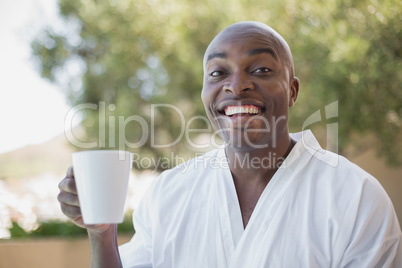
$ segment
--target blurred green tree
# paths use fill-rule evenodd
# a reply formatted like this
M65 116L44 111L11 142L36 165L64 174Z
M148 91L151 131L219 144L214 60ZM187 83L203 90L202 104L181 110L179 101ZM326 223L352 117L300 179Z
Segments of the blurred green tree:
M54 220L50 220L46 221L42 221L38 222L38 226L36 229L29 231L24 230L17 222L13 221L9 229L10 234L10 238L23 238L50 237L60 237L73 238L78 237L87 236L87 230L79 227L70 221ZM132 215L132 211L127 211L124 218L124 221L118 225L118 234L134 235L135 231L133 228Z
M202 58L207 45L220 30L232 23L244 20L257 20L270 25L283 35L293 50L297 75L301 80L301 90L298 104L292 109L290 122L292 130L299 130L308 116L331 102L339 100L339 122L340 152L349 141L351 134L375 133L377 137L379 152L394 164L402 162L401 144L402 122L401 63L401 2L396 0L358 0L303 1L291 0L256 1L234 0L211 1L171 0L114 0L106 1L84 0L59 0L60 14L64 21L64 27L49 27L32 42L33 53L37 57L42 76L59 84L69 98L71 105L83 103L103 104L105 122L99 120L99 109L85 109L85 116L82 123L88 141L98 141L98 147L118 148L123 136L131 143L140 142L145 132L140 123L133 118L129 123L129 116L137 115L143 118L148 126L154 125L157 131L152 135L145 136L146 142L138 149L143 156L158 157L168 157L171 151L187 155L194 151L184 137L175 145L164 148L155 148L152 143L167 144L178 140L183 130L182 121L176 110L165 106L152 109L150 104L168 104L180 107L186 122L195 115L205 115L200 96L202 85ZM207 123L201 119L192 121L191 128L207 128ZM126 127L118 128L119 121L118 116L126 116ZM153 134L151 126L147 134ZM162 170L170 166L158 166ZM105 136L101 138L99 128Z

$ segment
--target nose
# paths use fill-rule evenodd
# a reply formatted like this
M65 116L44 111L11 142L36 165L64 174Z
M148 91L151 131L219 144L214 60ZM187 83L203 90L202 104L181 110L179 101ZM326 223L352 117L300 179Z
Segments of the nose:
M247 91L252 90L254 89L254 85L247 76L247 74L241 73L234 73L230 76L229 80L224 85L223 89L226 93L230 93L234 94L239 95Z

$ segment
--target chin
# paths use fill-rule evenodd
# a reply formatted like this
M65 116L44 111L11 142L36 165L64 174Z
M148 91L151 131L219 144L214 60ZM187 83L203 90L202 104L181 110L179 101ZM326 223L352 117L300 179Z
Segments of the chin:
M260 139L253 139L251 138L247 139L243 137L239 139L230 139L227 137L225 137L225 146L231 148L236 151L243 152L248 152L257 150L262 149L266 149L272 147L272 144L269 144L269 142L265 140L264 141Z

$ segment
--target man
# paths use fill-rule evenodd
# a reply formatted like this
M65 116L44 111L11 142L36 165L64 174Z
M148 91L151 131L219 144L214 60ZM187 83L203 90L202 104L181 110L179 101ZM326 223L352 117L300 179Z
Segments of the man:
M134 216L135 235L130 242L117 248L116 225L83 225L72 170L67 171L67 176L60 184L59 202L64 213L78 225L88 230L92 254L91 267L231 267L402 267L401 231L391 202L377 180L342 157L321 149L310 131L291 135L288 131L288 109L295 104L299 89L299 80L295 77L291 52L284 39L270 27L256 22L241 22L230 26L217 35L206 50L204 61L204 84L202 92L202 99L209 118L216 131L220 132L225 142L225 148L218 149L185 163L163 173L151 187Z

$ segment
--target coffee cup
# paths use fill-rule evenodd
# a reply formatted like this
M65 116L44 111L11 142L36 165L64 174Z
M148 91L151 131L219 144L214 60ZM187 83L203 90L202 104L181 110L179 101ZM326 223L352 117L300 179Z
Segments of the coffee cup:
M123 222L124 216L124 208L126 199L131 168L132 168L133 154L125 151L111 150L94 150L90 151L82 151L73 153L72 155L74 174L83 220L85 224L104 224L119 223Z

